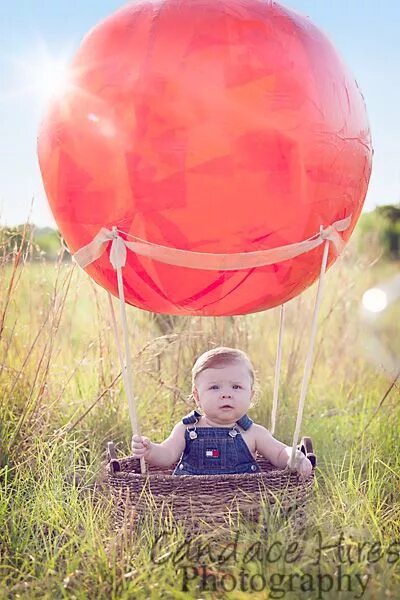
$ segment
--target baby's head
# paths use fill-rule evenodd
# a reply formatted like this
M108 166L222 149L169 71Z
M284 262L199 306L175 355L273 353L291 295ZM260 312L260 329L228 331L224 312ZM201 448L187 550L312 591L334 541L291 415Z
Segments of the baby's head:
M241 418L247 411L250 406L254 391L255 376L253 367L247 355L243 351L227 347L219 347L203 353L196 361L192 369L192 393L198 405L203 411L205 416L220 424L231 423Z

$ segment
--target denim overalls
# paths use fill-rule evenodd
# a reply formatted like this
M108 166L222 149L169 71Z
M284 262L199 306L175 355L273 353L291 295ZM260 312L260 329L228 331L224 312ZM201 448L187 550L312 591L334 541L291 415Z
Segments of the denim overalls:
M185 434L186 447L174 471L173 475L201 475L224 474L255 473L261 470L252 455L237 426L231 427L204 427L196 428L196 424L201 416L197 411L193 411L181 420L187 426ZM237 423L243 430L249 429L254 422L245 414Z

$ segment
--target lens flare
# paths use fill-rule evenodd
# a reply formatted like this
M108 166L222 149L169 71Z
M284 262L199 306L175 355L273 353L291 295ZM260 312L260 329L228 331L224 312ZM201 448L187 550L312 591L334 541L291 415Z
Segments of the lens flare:
M387 294L382 290L378 288L371 288L364 293L362 300L363 307L368 311L373 313L377 313L381 312L385 310L388 304Z

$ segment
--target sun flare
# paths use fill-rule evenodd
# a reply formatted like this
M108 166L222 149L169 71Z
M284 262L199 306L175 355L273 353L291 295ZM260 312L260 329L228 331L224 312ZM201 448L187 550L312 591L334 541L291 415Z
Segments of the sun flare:
M71 84L71 78L69 64L68 52L56 55L50 52L49 48L42 41L39 45L31 49L30 56L18 57L14 57L14 62L16 66L15 73L18 78L12 94L16 96L28 94L37 105L44 110L52 98L64 95L68 90Z
M67 61L60 58L54 58L48 55L44 55L34 62L31 66L29 77L29 84L30 92L33 96L35 100L42 108L46 108L49 103L53 98L62 96L67 92L71 82L70 73Z
M60 60L49 59L41 64L36 65L32 74L34 88L40 97L44 102L49 101L52 97L61 95L67 91L70 81L68 68L66 63Z

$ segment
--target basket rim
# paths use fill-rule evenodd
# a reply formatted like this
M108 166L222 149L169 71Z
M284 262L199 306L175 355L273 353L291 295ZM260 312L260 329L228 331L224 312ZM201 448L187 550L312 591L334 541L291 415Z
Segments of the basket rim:
M309 481L314 480L314 470L307 478L300 478L300 475L288 469L276 469L256 473L228 474L222 474L218 473L209 475L210 474L193 475L195 474L183 475L177 475L154 472L138 473L126 471L108 472L109 477L120 479L125 479L137 481L156 480L169 480L177 483L183 479L194 479L197 481L211 481L215 482L218 477L218 481L245 481L250 479L263 481L264 480L269 480L273 478L285 479L291 482L303 485Z
M129 463L134 460L132 456L127 456L120 458L116 458L115 448L113 442L108 443L109 460L107 466L107 470L108 478L115 478L127 481L143 482L151 480L158 481L172 481L177 483L183 479L187 481L191 479L201 482L216 482L216 475L221 483L225 482L257 481L266 483L272 480L285 480L289 484L295 484L300 488L313 481L315 477L316 464L314 462L312 472L306 477L301 476L296 472L286 467L282 469L277 467L269 460L257 452L256 461L269 464L272 468L256 472L242 473L189 474L177 475L173 472L178 462L164 469L167 472L148 470L144 474L129 470L118 470L114 471L110 466L114 461L122 465ZM312 442L310 437L303 437L300 444L311 445L312 450ZM312 456L307 453L306 456Z

